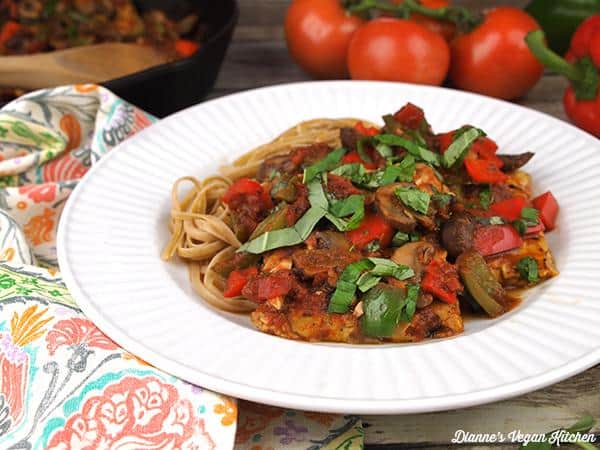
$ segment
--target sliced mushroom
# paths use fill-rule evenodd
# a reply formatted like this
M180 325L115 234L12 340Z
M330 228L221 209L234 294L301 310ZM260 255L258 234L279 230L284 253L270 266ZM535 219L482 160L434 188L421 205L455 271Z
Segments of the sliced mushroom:
M502 170L505 172L511 172L516 170L520 168L529 162L534 155L534 153L530 152L520 154L516 155L497 155L502 160L503 164Z
M396 228L404 232L410 232L415 229L417 222L414 213L405 206L395 194L396 189L403 186L413 186L407 183L395 183L379 188L376 192L375 197L375 201L378 209L387 221Z
M472 247L473 236L476 226L475 218L469 213L464 212L454 214L449 220L444 223L441 232L441 241L442 245L448 252L450 256L455 257Z
M398 264L407 266L412 268L418 280L420 277L423 270L431 261L435 253L435 248L431 243L424 241L417 241L419 242L408 243L395 250L391 257L391 260Z

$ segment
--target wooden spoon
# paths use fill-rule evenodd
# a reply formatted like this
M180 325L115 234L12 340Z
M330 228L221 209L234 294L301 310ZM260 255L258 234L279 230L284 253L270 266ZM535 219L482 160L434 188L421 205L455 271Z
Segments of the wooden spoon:
M167 54L151 46L120 43L107 43L96 45L84 46L58 51L19 56L0 56L0 87L17 87L27 89L36 89L71 84L96 83L105 81L127 75L166 62L170 59Z

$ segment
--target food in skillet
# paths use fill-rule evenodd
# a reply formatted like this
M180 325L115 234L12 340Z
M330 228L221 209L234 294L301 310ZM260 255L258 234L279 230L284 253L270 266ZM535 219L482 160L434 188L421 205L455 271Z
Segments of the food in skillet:
M174 185L171 226L172 238L162 256L167 260L176 253L188 262L191 281L197 292L215 307L237 312L250 311L253 323L261 331L290 339L360 343L384 341L405 342L451 336L462 333L465 313L498 317L519 303L514 290L533 286L558 274L544 234L555 227L559 205L550 191L533 198L530 176L521 169L534 154L497 155L497 144L478 128L468 125L448 133L434 134L421 109L409 103L393 115L385 115L383 128L353 119L309 121L297 125L271 143L251 151L213 177L200 181L188 176ZM183 183L191 183L191 188L181 199L180 192Z
M198 25L198 15L189 15L178 21L171 20L162 11L155 9L141 14L136 8L132 0L0 0L0 55L21 55L65 49L71 47L109 42L130 42L159 47L174 59L190 56L197 50L203 33L202 27ZM2 88L0 92L0 101L6 101L24 93L23 90Z

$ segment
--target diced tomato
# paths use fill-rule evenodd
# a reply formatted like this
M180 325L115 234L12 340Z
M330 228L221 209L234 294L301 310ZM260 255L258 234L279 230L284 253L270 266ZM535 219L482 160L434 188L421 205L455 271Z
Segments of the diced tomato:
M394 114L394 119L404 126L411 129L416 129L420 127L423 123L425 119L424 111L417 106L411 103L407 103L406 105L402 107L399 111Z
M556 225L556 220L558 213L559 207L558 203L556 199L550 191L549 191L535 198L532 202L535 208L539 210L540 214L540 218L543 223L548 230L554 229Z
M358 132L365 136L375 136L379 134L380 130L374 127L369 127L365 126L362 122L358 122L354 127Z
M267 300L286 295L290 292L293 287L293 279L289 272L285 272L276 272L266 277L258 279L257 286L257 298L260 300Z
M200 46L197 42L191 40L185 39L178 39L175 43L175 50L177 54L184 57L188 57L192 55L197 52Z
M473 247L484 256L493 255L518 248L523 244L523 240L513 226L509 225L496 225L492 226L483 226L476 229L473 238Z
M462 291L463 287L458 278L458 272L455 266L444 261L441 262L434 260L425 269L425 273L421 285L424 291L432 294L441 300L447 303L453 304L457 302L457 293Z
M252 179L246 178L242 178L233 183L233 184L223 195L221 199L223 202L231 206L234 203L241 201L248 202L257 201L261 202L261 208L265 209L269 209L273 207L272 200L268 191L261 186L263 185Z
M446 153L445 152L452 143L454 138L455 131L452 131L448 132L437 135L438 145L439 143L439 149L442 154Z
M522 209L526 206L526 199L519 197L515 197L492 204L489 209L489 214L493 216L499 216L508 221L514 221L520 218Z
M13 21L9 21L5 23L0 32L0 45L4 44L10 39L21 29L21 25L18 23Z
M499 146L493 140L485 136L479 138L474 142L472 144L469 151L475 153L480 159L491 160L496 160L496 152ZM498 159L501 168L503 163Z
M369 170L373 170L377 168L377 165L373 162L367 162L363 160L360 156L357 151L353 151L344 155L342 159L342 163L345 164L358 163L362 164L365 168Z
M258 269L255 267L247 267L249 268L238 270L233 270L228 277L226 287L223 293L224 297L229 298L236 297L241 295L243 289L248 282L250 278L258 274Z
M346 233L348 238L357 248L361 250L373 241L379 241L379 243L382 248L390 245L394 231L393 227L382 218L382 217L375 214L367 214L358 228L350 231Z
M478 183L489 183L493 184L497 183L501 183L507 180L508 176L500 170L500 166L494 161L474 159L465 159L464 164L467 171L472 180Z

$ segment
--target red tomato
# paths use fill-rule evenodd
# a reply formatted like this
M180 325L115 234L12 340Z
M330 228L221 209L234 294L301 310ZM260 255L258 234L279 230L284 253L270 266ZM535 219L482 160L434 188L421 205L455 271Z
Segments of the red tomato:
M535 198L532 202L535 208L539 210L540 214L540 218L542 222L548 230L554 229L556 225L556 220L558 213L559 207L558 203L556 199L550 191L549 191Z
M484 256L492 255L515 249L521 247L523 241L513 226L509 225L499 225L495 226L487 226L476 228L473 238L473 246L478 252Z
M456 25L449 21L434 19L418 13L413 13L409 18L409 20L413 21L425 27L439 35L449 42L452 40L456 33ZM429 8L438 9L450 6L450 1L446 0L421 0L421 5ZM392 0L392 3L397 4L403 3L403 0Z
M422 26L410 21L390 18L381 18L369 22L360 28L353 36L348 51L348 65L352 79L400 81L422 84L440 85L444 80L448 71L450 59L450 52L447 43L438 35Z
M243 289L248 282L250 278L256 276L258 273L258 269L255 267L250 267L245 269L237 270L232 271L228 277L226 287L223 293L224 297L229 298L236 297L241 295Z
M367 162L362 159L357 151L353 151L347 154L341 159L342 164L346 164L359 163L363 165L367 170L373 170L377 168L377 164L373 162Z
M595 99L591 100L577 100L572 86L569 86L565 92L563 100L565 111L567 115L577 126L590 133L600 138L600 123L598 120L598 111L600 111L600 95L597 95Z
M348 14L343 8L339 0L293 0L288 10L285 21L285 32L288 49L293 59L305 70L314 77L321 78L346 78L348 74L346 61L349 42L356 29L363 23L362 19Z
M520 218L522 210L526 206L526 202L524 198L520 197L514 197L492 204L490 208L490 213L493 215L499 216L509 221L514 221Z
M478 183L490 183L492 184L505 182L508 176L500 170L500 166L493 160L474 159L464 159L464 165L468 173L472 180Z
M462 89L504 99L514 99L522 96L538 82L543 72L543 66L533 55L524 41L525 35L530 31L540 28L536 21L522 10L511 7L499 7L488 12L483 22L472 31L457 37L452 44L452 65L450 71L450 77L456 86Z
M382 248L389 246L393 237L394 231L391 225L386 222L383 218L375 214L370 214L365 216L359 227L357 229L347 232L347 237L358 249L362 249L370 243L377 240Z
M457 293L462 292L463 288L459 280L457 267L445 261L441 262L434 260L425 269L425 273L421 285L424 291L432 294L441 300L447 303L453 304L458 302Z
M394 119L400 123L404 127L411 129L416 129L420 128L425 120L425 115L423 110L419 107L411 103L408 103L399 110L393 115Z
M593 47L592 42L594 42L596 36L600 30L600 14L596 14L588 18L581 23L572 37L569 51L567 56L569 60L574 61L582 58L588 55ZM596 66L600 66L600 61L595 61Z

